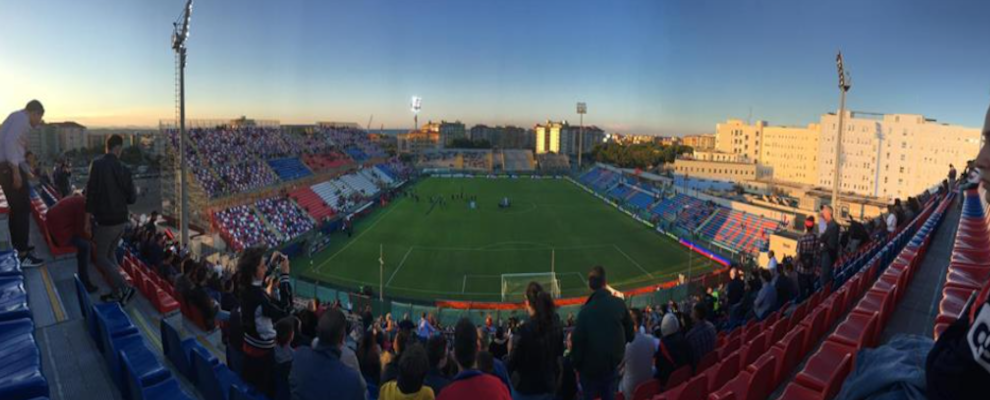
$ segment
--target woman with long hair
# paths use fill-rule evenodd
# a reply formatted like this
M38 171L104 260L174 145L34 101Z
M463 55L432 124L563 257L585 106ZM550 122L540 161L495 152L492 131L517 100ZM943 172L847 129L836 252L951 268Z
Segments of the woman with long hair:
M243 334L242 348L244 353L242 378L270 398L274 397L273 375L275 362L274 353L276 334L274 323L290 314L292 303L292 292L289 277L289 263L287 258L279 253L273 254L271 260L278 262L278 273L268 278L268 269L265 258L266 248L254 247L244 251L239 258L237 268L239 280L237 290L241 307L240 311L241 327Z
M538 282L530 282L525 293L525 306L529 317L517 330L511 341L507 368L515 383L515 400L552 399L557 385L557 379L560 368L560 359L563 354L563 331L561 323L555 311L555 305L551 296Z

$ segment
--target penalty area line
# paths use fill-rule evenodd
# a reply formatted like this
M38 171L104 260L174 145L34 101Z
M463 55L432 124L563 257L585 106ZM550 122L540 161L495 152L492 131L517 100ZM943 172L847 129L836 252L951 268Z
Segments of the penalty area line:
M402 267L406 261L408 257L413 250L415 246L411 246L404 256L400 262L400 263L393 272L388 280L384 286L389 287L394 277L399 271Z

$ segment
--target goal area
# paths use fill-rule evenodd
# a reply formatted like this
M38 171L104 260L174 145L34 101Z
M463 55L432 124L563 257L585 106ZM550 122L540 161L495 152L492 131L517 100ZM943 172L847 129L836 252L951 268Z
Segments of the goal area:
M501 297L503 302L516 302L523 301L525 297L525 292L529 283L534 281L538 283L555 298L560 298L560 285L556 274L552 272L546 272L544 273L523 273L501 274Z

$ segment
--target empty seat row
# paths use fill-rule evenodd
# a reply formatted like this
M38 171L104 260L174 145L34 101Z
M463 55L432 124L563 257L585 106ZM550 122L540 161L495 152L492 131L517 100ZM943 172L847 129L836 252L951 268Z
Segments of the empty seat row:
M312 172L296 157L292 157L286 158L268 160L269 165L282 181L288 181L298 179L312 175Z
M0 255L0 362L0 399L19 400L23 399L46 398L49 394L49 386L42 372L41 353L34 336L34 324L20 263L15 251L2 251Z
M180 333L163 318L160 323L160 331L164 353L169 362L196 387L205 400L229 400L233 399L258 400L266 399L263 395L242 380L238 375L211 353L194 338L182 339Z
M990 229L987 222L987 206L980 197L977 190L973 189L965 192L961 199L963 206L953 247L939 306L939 313L935 319L934 336L936 340L946 328L956 320L969 302L971 297L990 281Z
M156 355L119 303L115 302L99 304L93 304L81 281L75 275L75 285L82 314L86 320L90 335L103 357L113 382L117 386L125 400L178 399L194 399L183 391L168 369L158 359Z

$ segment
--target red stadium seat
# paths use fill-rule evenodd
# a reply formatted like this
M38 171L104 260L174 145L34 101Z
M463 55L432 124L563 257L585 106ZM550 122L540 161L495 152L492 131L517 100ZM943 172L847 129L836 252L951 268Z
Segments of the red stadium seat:
M782 339L787 332L788 325L789 321L786 319L779 319L770 329L770 336L769 343L775 343Z
M722 386L736 375L739 371L740 358L741 358L740 352L737 351L724 358L721 363L717 364L708 374L709 380L708 384L709 392L713 392Z
M778 400L825 400L823 393L806 387L797 382L791 382L786 388Z
M661 385L659 381L655 379L651 379L647 381L642 383L636 387L634 391L632 400L647 400L652 399L653 396L659 393L661 389Z
M708 369L713 366L719 361L718 352L713 350L704 356L700 359L696 368L696 374L699 375L703 373Z
M826 313L825 309L820 307L815 309L801 324L807 328L806 338L803 347L806 349L811 349L813 344L819 341L825 329L825 323Z
M872 315L861 313L850 313L845 320L836 329L829 337L828 340L835 341L839 343L852 346L858 350L864 347L873 347L877 342L880 330L878 326L879 318L879 313L875 311Z
M691 379L687 382L668 390L653 398L655 400L704 400L707 396L709 392L707 386L707 378L702 374Z
M725 398L730 392L738 399L744 400L753 399L759 400L767 398L772 391L771 382L773 378L776 361L772 355L768 355L760 358L759 362L753 365L751 370L746 370L739 372L738 376L728 382L719 389L713 393L718 398Z
M880 312L880 317L879 325L884 327L892 305L891 292L884 292L877 289L870 289L859 302L852 312L863 313L869 315L875 312Z
M741 360L740 369L744 369L755 361L765 352L767 337L766 333L761 333L746 346L743 348Z
M664 388L673 388L677 386L687 382L693 375L693 371L690 365L686 365L681 367L676 370L669 376Z
M804 368L796 377L795 381L811 389L824 393L826 398L831 398L837 393L846 377L853 368L855 350L851 347L829 341L824 341L820 349L809 359Z
M798 329L784 337L781 341L768 349L767 354L773 354L777 361L776 372L773 382L776 384L788 374L790 374L804 356L803 345L806 330L800 326Z

